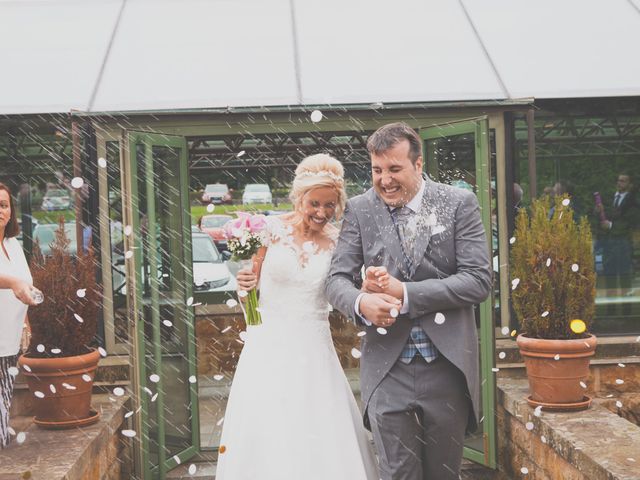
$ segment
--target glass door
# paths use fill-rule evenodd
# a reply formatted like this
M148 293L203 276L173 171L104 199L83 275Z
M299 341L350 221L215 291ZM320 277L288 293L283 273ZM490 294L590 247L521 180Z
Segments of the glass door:
M492 239L489 131L487 117L481 117L468 120L437 125L419 129L424 142L425 160L425 167L429 175L433 180L473 191L478 197L482 219L488 241ZM495 347L493 313L493 294L486 301L476 307L476 323L478 330L480 359L481 401L480 424L477 432L466 437L465 442L464 454L466 458L495 469L496 464L495 439L495 392L494 353Z
M127 281L126 286L127 306L131 327L133 374L132 390L136 407L134 411L136 466L140 478L164 479L167 471L193 456L199 448L196 358L192 288L193 282L187 164L187 146L184 137L124 131L121 144L123 160L124 242Z

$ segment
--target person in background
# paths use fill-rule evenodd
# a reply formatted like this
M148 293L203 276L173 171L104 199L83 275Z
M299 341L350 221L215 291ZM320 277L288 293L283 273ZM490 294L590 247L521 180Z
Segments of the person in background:
M9 410L11 403L15 373L10 370L15 369L21 344L21 339L26 320L27 306L37 304L32 297L32 279L26 259L21 246L15 237L19 231L13 200L9 188L0 182L0 304L2 308L2 316L0 316L0 328L2 332L0 336L0 449L6 447L10 442L9 425Z

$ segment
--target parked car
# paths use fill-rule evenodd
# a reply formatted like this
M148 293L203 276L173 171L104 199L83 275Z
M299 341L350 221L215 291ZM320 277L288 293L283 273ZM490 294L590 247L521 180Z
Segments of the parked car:
M262 204L268 204L272 203L272 194L270 189L267 184L246 184L242 199L244 205L255 203Z
M41 209L46 211L63 210L68 210L71 206L71 197L68 191L64 189L50 188L45 192L42 202Z
M231 192L226 184L207 184L202 195L201 200L202 204L207 204L211 203L216 204L232 204L232 199Z
M235 291L237 287L237 283L235 278L230 271L225 262L228 257L219 252L210 236L205 233L192 233L192 248L193 268L194 292Z
M33 231L33 243L38 242L42 254L46 256L51 254L51 245L54 241L55 237L55 232L60 226L56 223L52 224L40 224L36 225ZM65 233L70 242L68 248L70 255L76 255L77 251L76 230L75 222L64 223Z
M234 218L230 215L213 214L211 215L205 215L200 218L198 225L201 231L207 233L212 239L219 250L222 251L227 249L227 239L223 227L228 222Z

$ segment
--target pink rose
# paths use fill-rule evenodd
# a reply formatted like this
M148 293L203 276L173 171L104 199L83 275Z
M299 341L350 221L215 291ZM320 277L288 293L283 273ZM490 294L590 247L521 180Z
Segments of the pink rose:
M258 233L262 231L266 228L266 219L264 215L258 214L259 215L254 215L249 218L249 229L251 233Z
M225 224L224 229L225 235L227 239L236 238L240 238L244 232L250 230L250 220L251 216L247 213L243 212L237 212L238 219L231 220Z

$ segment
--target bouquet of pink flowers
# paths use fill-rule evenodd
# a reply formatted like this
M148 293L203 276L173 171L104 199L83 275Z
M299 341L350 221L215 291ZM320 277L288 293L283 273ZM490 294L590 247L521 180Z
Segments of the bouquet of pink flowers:
M228 241L227 246L232 255L232 260L240 262L243 269L247 268L252 269L253 263L252 258L257 252L264 242L264 234L266 227L266 220L264 215L252 215L240 212L237 218L226 223L224 227L225 234ZM247 325L259 325L262 323L261 316L258 310L258 300L256 288L248 292L240 291L238 296L244 296L243 293L247 294L247 303L245 311L245 320Z

